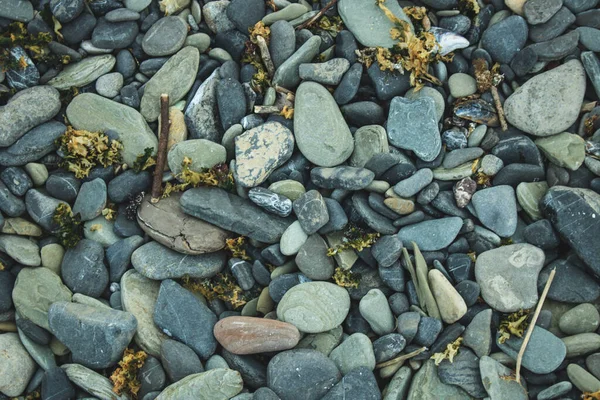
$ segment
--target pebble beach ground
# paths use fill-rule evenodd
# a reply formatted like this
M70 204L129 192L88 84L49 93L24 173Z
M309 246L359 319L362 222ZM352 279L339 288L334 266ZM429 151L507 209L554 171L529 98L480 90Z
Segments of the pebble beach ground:
M598 0L122 0L0 0L0 399L204 400L453 400L600 399L600 8Z

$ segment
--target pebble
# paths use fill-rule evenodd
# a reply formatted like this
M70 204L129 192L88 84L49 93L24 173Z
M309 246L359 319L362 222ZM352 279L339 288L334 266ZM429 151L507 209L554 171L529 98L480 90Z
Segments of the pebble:
M388 303L386 296L380 289L372 289L360 300L359 307L360 313L364 319L368 322L371 328L376 334L380 336L391 333L396 328L396 322Z
M487 50L494 60L503 63L510 63L514 57L525 45L528 35L528 31L527 22L521 17L517 15L513 15L493 25L486 29L482 36L482 47Z
M271 32L271 39L269 45L269 47L273 63L275 68L279 68L295 51L295 31L293 26L287 21L280 20L270 26Z
M474 94L477 90L477 83L474 78L467 74L463 73L457 73L450 76L448 83L451 95L455 98L465 97Z
M340 164L350 157L354 149L354 141L349 129L334 99L324 87L314 82L303 82L296 91L294 114L294 134L299 151L311 162L322 167L332 167ZM313 118L316 114L320 115L320 123L315 126Z
M438 373L441 383L458 386L475 398L482 398L488 395L482 383L479 367L479 359L474 353L467 349L461 349L451 363L449 360L443 360L438 367Z
M569 26L575 22L576 17L567 7L563 7L557 12L545 23L530 27L529 35L532 41L537 42L541 42L548 41L557 37L564 32Z
M463 335L463 344L473 350L478 357L488 356L490 354L492 346L491 333L492 309L488 309L477 313L470 323L466 328Z
M529 24L535 25L547 22L549 19L559 11L563 4L563 0L557 0L545 1L536 0L525 2L523 9L523 13Z
M239 31L244 32L248 32L248 29L251 28L265 16L265 3L260 0L245 1L243 0L232 0L226 11L228 19L234 24Z
M106 206L107 198L107 187L105 181L100 178L97 178L93 180L82 184L72 210L74 214L79 214L82 221L89 221L100 215Z
M600 315L595 307L589 303L583 303L573 308L562 315L559 320L559 327L561 331L568 335L574 335L582 333L588 333L595 332L600 324Z
M251 354L267 352L287 350L296 346L300 338L300 334L298 330L294 325L287 323L263 318L245 317L228 317L218 321L214 328L214 334L218 342L229 351L235 354ZM270 339L265 341L265 337Z
M516 189L516 194L519 204L528 215L535 221L543 218L539 205L540 200L542 199L548 190L548 186L547 182L543 181L541 182L523 182L518 185Z
M543 266L545 258L543 251L534 246L527 244L514 244L483 252L477 258L475 266L475 273L476 281L480 286L483 299L494 309L505 313L515 312L521 309L526 309L534 307L538 299L538 294L536 286L538 275Z
M506 117L509 123L522 130L535 136L544 137L563 132L577 120L585 89L585 75L581 63L577 60L572 60L551 70L538 75L529 80L512 94L505 102L504 106Z
M302 246L300 248L295 258L295 262L299 270L310 279L315 280L328 280L334 273L335 263L333 259L327 256L327 252L328 246L324 239L318 234L314 234L309 236Z
M97 79L96 84L96 90L98 94L107 98L113 98L118 95L120 91L123 86L123 76L120 72L115 72L104 75Z
M299 221L295 221L289 226L283 234L280 241L280 250L283 255L288 256L297 254L300 249L308 238L308 236L303 229Z
M141 45L145 53L154 57L167 56L175 53L181 49L185 42L188 31L187 24L180 18L176 16L167 16L158 20L144 35Z
M335 58L323 63L305 64L300 64L299 69L299 75L302 80L313 81L325 85L338 85L340 82L343 76L350 67L349 61L344 58Z
M502 237L510 237L515 233L517 226L517 210L515 193L512 187L505 185L501 185L490 188L479 190L472 196L472 202L477 216L483 225Z
M66 285L74 292L80 293L97 298L103 293L109 281L108 271L104 263L104 250L101 244L92 240L83 239L78 242L76 246L66 250L61 266L61 275Z
M366 166L367 162L376 154L385 154L389 153L389 148L386 131L382 126L376 125L369 125L359 128L354 134L354 139L355 143L354 150L349 160L349 165L355 167L361 168Z
M326 400L330 400L338 398L355 399L377 399L381 397L374 374L367 367L360 367L351 371L345 375L341 382L335 385L322 399Z
M204 372L204 368L198 356L191 348L176 340L167 339L162 342L162 346L160 348L160 357L166 373L171 381L175 382L179 381L187 376Z
M66 374L69 380L77 386L94 396L107 399L114 398L113 383L102 375L82 365L75 363L71 364L63 364L61 367Z
M429 283L439 309L440 315L445 323L450 324L456 322L466 314L467 310L467 306L461 296L452 285L440 271L431 269L428 274Z
M585 157L585 142L580 136L570 133L564 132L560 134L542 138L536 140L535 143L549 160L554 164L560 167L564 167L572 171L577 170L583 164Z
M444 248L454 241L460 230L463 224L462 219L455 217L449 217L420 222L404 227L398 232L398 236L405 246L411 242L415 242L421 251L436 251Z
M263 17L262 21L265 25L269 26L275 22L282 20L288 21L292 21L301 16L309 11L303 4L290 4L282 9L269 14Z
M299 65L310 62L318 53L321 42L321 38L318 36L313 36L303 44L303 45L284 61L281 64L276 70L272 80L273 85L278 85L287 88L294 88L300 83L301 79L299 75ZM299 87L296 93L296 103L295 112L297 112L298 100L298 95ZM297 116L293 119L296 121ZM308 84L308 81L303 84Z
M415 195L424 188L432 182L433 178L433 174L431 170L427 168L424 168L419 170L409 178L402 180L396 184L393 188L394 193L403 198L408 198Z
M404 149L413 151L419 158L427 162L432 161L439 155L441 148L441 141L437 124L437 119L434 101L428 97L424 97L413 100L400 97L396 97L391 101L388 123L388 136L391 144Z
M308 235L314 234L329 221L329 216L325 202L319 191L311 190L301 195L293 204L294 212L303 231Z
M576 388L583 392L588 392L592 393L596 391L600 390L600 380L596 379L593 375L580 366L576 364L569 364L566 369L569 380L571 381Z
M172 280L167 279L162 281L155 306L153 318L157 327L170 337L180 341L192 348L201 358L206 359L214 353L217 343L213 335L213 328L218 320L212 311L190 292Z
M538 400L547 400L556 398L560 398L560 396L565 395L571 391L573 385L567 381L562 381L551 386L545 389L538 393Z
M415 374L412 380L408 393L408 400L422 400L447 399L466 400L471 398L466 392L457 386L444 384L438 376L438 371L433 360L427 360Z
M374 173L368 169L344 166L339 167L329 168L318 167L311 170L311 180L316 186L328 189L359 190L364 189L372 183L374 178Z
M236 164L235 173L236 181L245 187L255 187L266 181L271 173L290 159L294 148L294 137L291 131L283 125L277 122L268 122L245 132L235 139L235 152Z
M36 369L36 364L21 343L16 333L8 332L0 335L0 392L7 396L19 396L26 388L29 381L33 375Z
M160 356L162 342L165 340L165 336L155 325L153 319L153 312L158 295L160 284L156 281L146 278L131 268L124 274L120 281L122 306L124 311L131 313L137 319L137 329L134 338L137 345L149 354L156 357Z
M500 400L506 397L517 400L527 400L526 388L516 381L504 379L503 377L511 374L511 370L492 358L487 356L485 356L480 358L480 371L483 384L491 400Z
M308 282L295 286L287 291L277 306L277 312L278 318L282 321L291 323L303 332L312 333L324 332L332 329L341 324L347 315L350 307L350 298L346 290L336 285L326 282Z
M553 61L561 59L569 54L577 47L579 38L579 31L576 30L560 36L548 41L532 44L531 46L536 53L539 61Z
M7 19L16 21L27 22L31 21L34 17L34 12L32 4L28 1L13 1L9 2L5 2L0 12L0 16Z
M364 367L370 371L374 370L376 361L371 341L365 334L359 333L354 333L347 338L330 353L329 357L343 375L347 375L351 371L361 367Z
M200 395L208 398L230 398L234 397L242 391L243 385L242 377L239 372L231 369L218 368L204 372L190 375L170 385L162 391L156 400L174 400L182 398L198 398Z
M551 269L556 268L555 278L551 287L548 293L548 298L554 300L567 303L576 303L576 304L595 301L600 295L600 286L589 276L587 272L567 260L556 260L543 269L538 280L538 287L543 286L546 282L550 273Z
M54 367L45 371L41 384L41 395L43 399L57 399L63 396L67 398L75 398L75 389L69 380L65 372L60 367Z

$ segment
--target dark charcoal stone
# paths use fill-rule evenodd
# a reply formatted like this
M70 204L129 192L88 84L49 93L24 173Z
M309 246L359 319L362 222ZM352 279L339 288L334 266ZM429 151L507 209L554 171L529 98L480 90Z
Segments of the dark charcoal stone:
M236 355L231 353L224 349L223 348L221 354L231 369L238 371L241 375L245 384L252 388L257 388L267 386L267 368L264 363L251 356Z
M576 17L568 8L562 7L550 20L542 24L536 25L531 27L529 33L529 38L534 42L544 42L556 38L566 30L569 26L575 22Z
M108 270L104 264L104 250L101 244L92 240L83 239L78 242L76 246L67 250L63 258L61 268L61 275L65 285L74 292L97 298L102 294L108 284L109 278Z
M438 367L438 374L440 381L446 384L459 386L472 396L476 398L483 398L488 395L482 382L479 366L479 358L470 350L462 348L455 357L452 363L448 360L443 360Z
M109 199L116 203L120 203L128 201L141 192L145 191L147 192L150 188L152 177L148 171L144 171L137 173L133 170L127 170L110 181L107 188Z
M52 335L45 329L37 325L31 321L25 318L20 317L16 320L16 324L20 331L24 334L30 339L34 342L41 345L49 345Z
M493 25L486 30L482 36L482 47L488 51L495 61L502 63L510 63L513 58L525 45L528 35L528 31L527 22L520 16L513 15Z
M70 399L75 398L76 393L74 388L63 369L59 367L54 366L45 371L41 384L41 398L44 400L49 400Z
M470 280L463 280L454 287L464 300L467 306L469 307L475 304L480 296L480 287L478 283Z
M172 382L176 382L184 378L189 375L204 372L203 366L197 354L189 347L178 341L167 339L162 342L160 355L162 364L169 378Z
M585 303L594 302L600 295L600 285L589 275L579 267L566 260L557 260L545 267L540 273L538 279L538 290L543 290L550 273L552 269L556 268L556 274L552 284L548 293L548 298L558 301L568 303Z
M435 342L438 336L441 332L443 327L441 321L435 318L429 317L421 317L418 326L418 330L414 338L414 343L422 346L429 347Z
M363 366L355 369L349 372L332 388L327 393L321 400L336 400L340 399L349 400L377 400L381 399L381 394L375 377L372 371L368 368Z
M5 166L21 166L37 160L54 151L57 147L55 142L67 129L65 125L56 121L52 121L39 125L29 131L13 144L10 147L0 150L0 165Z
M33 183L31 179L27 173L23 169L19 167L9 167L0 172L0 178L12 193L16 196L23 196L29 189L33 187Z
M138 25L136 21L131 21L112 23L107 21L103 18L100 18L92 34L92 42L94 46L106 49L119 49L126 48L133 43L139 30Z
M390 360L395 357L403 350L406 345L406 339L400 334L396 333L392 333L383 336L373 342L373 348L375 356L376 362L379 363Z

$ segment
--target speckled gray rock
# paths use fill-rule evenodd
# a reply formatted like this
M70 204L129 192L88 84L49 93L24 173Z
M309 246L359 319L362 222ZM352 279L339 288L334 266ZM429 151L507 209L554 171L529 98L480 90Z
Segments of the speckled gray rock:
M16 21L27 22L31 21L34 17L34 12L32 4L26 0L15 1L7 0L2 0L0 3L0 17ZM13 395L16 396L21 392ZM10 393L6 395L11 396Z
M521 130L536 136L549 136L566 131L578 118L586 86L585 73L580 61L576 60L571 60L562 65L551 70L537 75L518 88L505 102L504 107L508 122Z
M107 308L97 308L81 304L66 302L55 302L50 308L48 314L50 331L66 346L71 350L73 361L92 368L106 368L117 363L131 340L137 327L137 321L132 314Z
M56 139L66 131L66 126L60 122L54 121L50 121L39 125L29 131L9 147L0 149L0 165L5 166L20 166L38 160L56 149Z
M468 400L473 399L465 391L458 387L453 385L449 385L442 383L438 376L437 368L433 360L427 360L415 375L412 381L407 398L409 400L437 400L441 399Z
M423 97L412 100L400 97L396 97L391 100L388 123L388 136L391 144L404 149L413 151L416 156L427 162L432 161L437 157L441 149L441 140L438 128L436 108L434 100L429 97Z
M169 104L171 105L177 102L183 98L191 88L194 82L198 68L199 62L199 52L197 48L191 46L187 46L171 57L163 66L144 86L144 94L141 99L140 108L140 112L148 122L152 122L157 120L160 113L160 98L161 94L165 93L169 95Z
M341 324L346 317L350 307L350 298L346 290L336 285L326 282L308 282L295 286L287 291L277 306L277 315L280 320L294 324L301 332L314 333L325 332Z
M185 123L189 130L190 137L196 139L207 139L218 143L220 142L224 132L220 121L217 107L216 90L219 77L219 73L216 69L198 88L189 102L185 111Z
M291 214L292 210L292 201L288 198L262 187L254 187L248 192L248 196L251 201L270 212L282 217L285 217Z
M236 167L234 171L237 183L245 187L255 187L266 181L270 174L276 169L285 163L291 157L294 147L294 137L289 129L277 122L268 122L245 132L235 139Z
M314 234L309 236L302 246L301 246L295 259L296 264L299 270L309 278L315 280L327 280L334 274L335 263L332 257L327 257L327 252L328 246L324 239L318 234Z
M201 187L188 190L181 196L180 203L183 212L222 228L266 243L275 243L279 241L284 231L293 221L290 217L284 218L266 212L261 208L255 205L250 201L229 193L220 188L212 187Z
M330 93L322 86L313 82L303 82L296 90L294 122L294 133L298 147L303 155L314 164L324 167L332 167L340 164L350 157L354 148L354 141L342 114ZM314 123L315 115L319 115L319 124Z
M67 250L63 258L61 266L61 276L66 285L73 291L97 298L101 295L108 284L109 280L108 271L104 263L104 250L101 244L95 241L87 239L83 239L78 242L76 246Z
M133 266L139 273L148 278L156 280L173 279L181 278L186 275L191 277L202 278L208 278L213 276L223 268L225 264L225 254L222 252L215 252L204 254L192 255L188 255L169 249L157 242L151 241L134 250L131 260Z
M475 277L481 288L481 294L483 298L490 306L496 310L507 313L534 307L538 299L538 294L536 285L539 273L544 264L545 256L543 251L536 247L529 244L514 244L486 251L478 255L475 267Z
M350 67L349 61L344 58L335 58L323 63L303 64L299 65L299 75L302 80L314 81L324 85L333 85L337 86L340 82L344 74Z
M218 368L201 373L190 375L170 385L161 392L154 400L174 400L188 398L223 399L229 399L234 397L243 390L243 382L240 373L231 369Z
M107 199L107 187L105 181L99 177L93 180L82 184L72 210L74 214L80 214L82 221L87 221L93 219L101 214L106 205Z
M361 315L369 324L372 330L379 336L391 333L396 328L396 322L388 303L386 296L380 289L372 289L360 300L359 309Z
M527 400L528 398L526 389L519 383L514 380L505 379L504 376L509 376L513 373L510 369L504 366L497 361L490 357L485 356L480 359L480 371L483 384L489 396L490 400L500 400L509 398L515 400Z
M311 170L311 179L313 183L319 187L327 189L361 190L368 186L373 180L375 175L372 171L365 168L361 168L345 166L337 166L339 167L328 168L316 167Z
M301 195L297 200L293 201L293 209L303 230L309 235L313 234L325 225L329 220L329 216L326 205L322 196L321 193L316 190L311 190Z
M0 146L5 147L9 146L23 136L26 132L40 124L49 120L55 116L60 109L61 105L59 98L59 92L51 86L37 86L21 91L13 96L7 104L0 109Z
M7 396L13 397L21 395L25 390L36 369L37 365L23 346L17 334L12 332L0 334L0 392Z

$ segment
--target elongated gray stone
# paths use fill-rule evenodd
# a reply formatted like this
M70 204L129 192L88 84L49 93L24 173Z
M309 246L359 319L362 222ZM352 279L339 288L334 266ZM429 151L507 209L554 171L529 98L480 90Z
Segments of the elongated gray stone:
M463 224L462 218L457 217L436 219L422 222L404 227L398 232L398 236L405 246L409 248L410 242L414 241L422 251L435 251L447 247L455 239Z
M243 383L240 373L231 369L217 368L201 373L190 375L172 384L163 390L155 400L202 399L229 399L235 396L242 391Z
M321 38L316 35L310 38L276 70L272 80L272 84L281 86L290 89L292 89L300 83L299 68L300 64L307 63L309 62L318 54L321 43Z
M86 58L76 63L68 65L55 77L47 83L59 90L65 90L74 87L82 87L94 81L103 75L111 71L116 62L116 58L112 55L108 54Z

